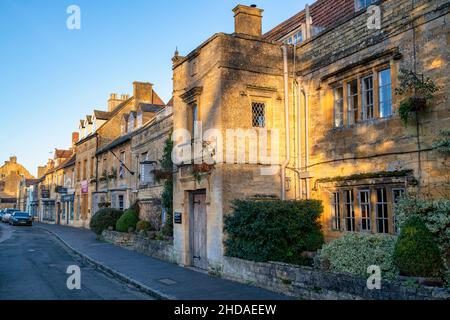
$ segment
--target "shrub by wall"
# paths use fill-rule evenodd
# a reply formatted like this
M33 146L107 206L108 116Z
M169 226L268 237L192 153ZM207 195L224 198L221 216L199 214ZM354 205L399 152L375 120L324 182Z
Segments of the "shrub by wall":
M411 198L406 198L400 200L396 207L395 211L400 227L411 217L420 217L434 237L435 241L440 247L444 251L448 250L450 245L450 199L426 200Z
M433 239L433 236L421 219L417 217L411 217L403 224L399 238L395 247L394 260L402 275L411 276L419 276L426 277L439 276L442 268L442 256L439 248Z
M139 218L138 213L134 210L128 209L120 218L117 222L116 225L116 230L120 232L128 232L131 227L134 231L139 220Z
M243 259L260 262L275 261L304 265L308 260L300 254L305 251L314 251L320 248L324 241L320 224L318 220L323 209L321 202L316 200L294 201L282 201L278 200L262 201L236 200L233 204L234 209L232 213L224 218L224 228L227 234L227 240L225 241L226 255Z
M139 231L149 231L151 228L151 226L150 222L144 220L140 220L136 225L136 230Z
M90 224L90 229L100 236L103 230L107 230L109 227L113 227L113 230L116 226L116 224L122 214L122 211L116 209L110 208L105 208L96 212L91 219Z
M367 268L372 265L380 266L382 278L387 279L392 279L396 277L398 272L393 259L394 251L396 240L395 236L349 233L324 245L320 253L320 257L328 260L330 264L330 270L337 272L354 274L368 278Z

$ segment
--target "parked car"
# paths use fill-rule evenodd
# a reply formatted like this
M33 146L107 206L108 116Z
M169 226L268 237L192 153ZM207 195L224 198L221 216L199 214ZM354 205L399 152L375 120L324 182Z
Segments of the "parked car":
M9 220L9 224L14 226L17 225L27 225L31 226L33 220L31 215L30 214L26 212L17 211L13 213L12 214Z
M1 210L0 211L0 221L2 221L2 218L4 213L4 209L3 209Z
M7 223L9 223L9 220L12 214L20 210L12 208L6 208L8 209L4 209L2 217L2 222Z

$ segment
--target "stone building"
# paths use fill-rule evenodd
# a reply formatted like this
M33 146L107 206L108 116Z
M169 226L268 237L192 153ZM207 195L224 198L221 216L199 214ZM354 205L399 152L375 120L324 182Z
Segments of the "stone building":
M0 167L0 209L8 208L12 208L18 206L19 188L20 182L24 179L32 179L34 178L28 171L24 166L17 162L17 157L13 156L9 160L4 162L4 165Z
M132 166L133 170L136 174L133 187L136 192L136 198L139 202L140 210L140 219L150 221L154 229L160 229L165 219L164 213L161 204L161 196L163 189L164 180L158 178L155 174L155 170L161 170L160 161L163 155L166 140L171 138L170 134L173 128L172 107L170 101L167 106L159 111L154 117L135 132L131 139L131 153L133 161Z
M131 150L131 138L143 125L152 119L159 110L163 109L165 105L154 90L152 83L133 82L133 96L129 97L122 95L122 100L118 100L116 95L112 94L108 104L108 112L100 115L107 119L102 125L97 128L95 135L95 144L90 149L96 165L91 169L95 170L92 181L96 187L89 194L89 210L92 209L90 216L102 207L109 206L122 210L126 209L132 205L136 199L135 183L136 175L132 169L134 165Z
M229 213L231 201L237 198L321 199L325 203L321 221L327 239L351 232L394 233L396 229L393 208L397 200L406 193L415 193L448 196L449 176L448 159L432 147L440 129L449 128L448 87L449 30L447 23L450 4L446 1L376 1L377 7L366 8L375 1L344 0L340 1L320 0L264 35L261 31L262 9L238 5L233 11L235 15L235 34L215 34L186 56L175 55L173 59L175 153L179 160L174 186L174 244L179 263L206 269L221 268L224 251L223 216ZM400 69L407 69L431 78L441 87L432 104L407 126L403 125L398 114L399 102L403 97L395 95ZM380 29L372 23L379 12L381 21Z
M38 202L37 206L39 221L52 224L61 224L63 208L63 196L67 194L68 190L65 186L65 174L64 168L74 161L74 150L73 147L68 150L55 149L55 151L53 159L49 159L44 173L42 177L40 177L38 182L34 184L34 188L38 188ZM75 132L72 136L72 140L73 146L78 136ZM36 191L34 191L33 199L35 197ZM34 201L34 207L36 207L36 203Z

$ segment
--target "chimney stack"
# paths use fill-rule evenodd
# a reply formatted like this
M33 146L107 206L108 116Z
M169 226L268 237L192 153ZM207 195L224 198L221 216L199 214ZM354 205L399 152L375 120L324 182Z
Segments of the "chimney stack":
M9 161L11 161L9 162L13 164L17 163L17 157L15 156L11 156Z
M153 103L153 84L146 82L133 82L133 95L136 102L136 103L145 102L149 103Z
M75 145L79 140L79 132L73 132L72 135L72 147L76 146Z
M119 104L127 100L128 99L128 95L126 95L122 94L119 98L119 95L115 93L111 93L110 96L110 98L108 100L108 112L110 112L116 108Z
M263 10L256 7L256 5L247 6L243 5L238 5L233 9L235 22L235 33L238 33L256 37L262 37L262 14Z

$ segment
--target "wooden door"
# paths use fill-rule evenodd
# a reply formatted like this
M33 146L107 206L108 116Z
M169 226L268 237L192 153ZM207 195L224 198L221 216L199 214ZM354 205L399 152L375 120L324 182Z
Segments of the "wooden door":
M192 229L192 246L191 246L193 255L192 258L192 262L193 266L199 268L203 269L207 269L207 230L206 199L206 195L203 191L202 193L194 193L192 197L193 203Z

